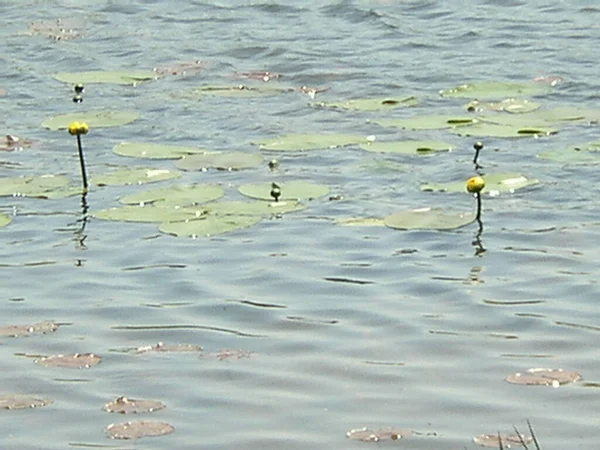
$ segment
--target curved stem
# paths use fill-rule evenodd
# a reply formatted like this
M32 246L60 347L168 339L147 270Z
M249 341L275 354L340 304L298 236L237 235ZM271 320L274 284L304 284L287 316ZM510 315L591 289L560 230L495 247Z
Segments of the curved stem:
M77 139L77 143L80 162L81 169L82 179L84 190L86 193L88 189L88 184L85 164L83 151L82 147L81 138L79 134L78 133L76 137Z

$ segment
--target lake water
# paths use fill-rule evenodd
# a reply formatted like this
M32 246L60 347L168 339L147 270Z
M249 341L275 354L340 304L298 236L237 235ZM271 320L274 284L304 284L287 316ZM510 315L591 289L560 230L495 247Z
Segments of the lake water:
M171 161L147 161L118 157L111 149L121 141L163 142L221 150L259 152L252 142L289 133L358 133L383 139L440 139L456 145L455 151L428 157L377 154L350 147L280 156L279 173L263 167L235 172L186 172L178 182L221 183L228 199L242 199L235 189L242 183L300 179L326 184L343 200L316 199L303 211L214 238L187 239L160 234L155 224L123 223L89 219L82 230L80 199L0 198L0 210L14 214L12 224L0 230L0 325L54 321L62 325L54 334L0 340L0 394L36 394L55 400L44 408L0 412L1 449L133 448L138 449L356 449L376 446L440 450L475 448L474 435L525 430L529 418L544 449L598 449L600 378L598 297L600 218L596 164L565 165L536 158L536 154L598 139L597 125L562 126L558 135L540 139L486 139L481 165L493 172L517 172L542 181L538 186L484 200L484 229L478 245L476 224L453 231L398 231L383 227L342 227L334 220L347 217L380 217L406 209L437 205L466 212L475 208L469 195L420 192L421 183L465 180L472 175L473 140L439 130L418 132L377 126L369 119L460 111L466 100L441 100L437 91L472 81L521 81L551 74L565 79L550 95L535 98L546 107L565 105L595 107L598 103L597 49L600 36L600 6L594 1L463 0L454 2L410 0L348 1L6 1L1 1L3 51L1 104L7 132L37 141L30 149L0 154L0 177L65 173L79 183L79 167L73 137L41 128L43 119L83 107L141 111L141 119L125 127L94 129L83 139L91 178L116 166L174 167ZM418 107L373 113L316 108L308 96L295 92L273 97L186 99L176 94L204 85L262 83L235 79L234 72L269 71L284 75L267 85L329 87L317 101L414 95L422 99ZM167 77L138 87L87 84L83 106L71 103L72 87L51 78L58 71L145 70L196 59L207 65L198 75ZM558 388L511 385L503 378L536 366L577 371L584 380ZM164 421L176 427L171 435L132 441L109 440L104 429L110 424L138 419ZM104 358L99 366L83 370L47 368L32 362L37 355L96 352ZM137 417L106 413L101 406L120 396L161 400L167 408ZM63 19L83 37L61 41L26 34L32 21ZM361 442L346 438L347 431L363 427L407 429L419 433L399 441ZM92 187L87 199L91 211L118 205L118 199L135 187ZM205 353L124 353L118 350L161 343L201 345ZM226 349L247 351L239 359L214 356Z

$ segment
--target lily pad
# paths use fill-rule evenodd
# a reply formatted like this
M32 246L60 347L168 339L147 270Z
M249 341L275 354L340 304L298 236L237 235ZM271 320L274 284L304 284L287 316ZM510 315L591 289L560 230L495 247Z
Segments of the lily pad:
M164 344L163 342L159 342L155 345L151 345L138 347L132 350L136 354L152 352L173 353L196 352L201 352L204 350L201 346L190 344Z
M0 228L8 225L12 222L12 218L6 214L0 213Z
M256 167L262 164L264 159L260 154L237 152L212 152L187 156L177 161L175 165L180 169L188 171L203 171L212 168L223 170L238 170L248 168Z
M126 142L122 142L113 148L113 152L121 156L141 158L152 159L179 159L187 155L201 153L206 153L206 150L191 147L167 145L154 143Z
M419 102L418 98L410 95L409 97L397 98L390 97L382 98L354 99L341 102L320 102L316 104L317 106L349 110L373 111L393 109L404 107L409 107L416 106Z
M378 442L384 440L397 440L411 435L414 433L409 430L403 430L392 428L387 428L375 430L370 429L366 428L354 429L347 432L346 435L349 439L367 442Z
M461 136L478 137L516 138L548 136L559 133L557 129L547 127L529 126L525 125L519 126L512 126L480 121L472 125L453 129L450 131Z
M364 150L372 152L385 153L408 154L417 154L422 155L431 154L437 152L449 152L453 150L453 146L447 143L438 141L400 141L384 142L375 141L359 145Z
M505 381L512 384L529 385L537 385L557 387L570 383L579 381L583 378L579 373L570 371L565 371L561 369L532 368L523 373L515 373L506 377Z
M357 226L376 227L374 226L380 227L385 226L384 219L380 218L375 218L369 217L365 218L357 217L350 218L336 219L336 224L343 226Z
M566 163L596 162L600 162L600 142L592 142L581 145L572 146L564 150L557 150L541 152L537 155L539 158L548 159L559 162Z
M175 431L173 426L166 422L144 421L138 421L136 422L129 422L118 424L112 424L107 427L106 431L109 436L114 439L138 439L144 437L154 437L167 435Z
M165 404L159 401L151 400L138 400L120 396L112 402L105 404L103 408L105 411L113 413L126 414L135 413L133 414L152 412L165 408Z
M485 186L481 192L488 193L493 196L502 193L512 193L519 189L538 184L540 180L534 179L530 179L518 173L499 173L495 174L487 174L483 176L485 182ZM454 183L426 184L421 186L421 191L448 192L465 192L465 185L464 181Z
M252 202L236 201L210 203L203 205L209 214L222 215L245 215L264 216L282 214L297 211L304 209L304 205L295 201L288 201L269 202L259 201Z
M240 215L236 216L230 215L224 216L208 216L198 219L175 222L164 222L159 226L159 230L164 233L182 237L208 237L226 233L250 227L260 222L261 217L257 216Z
M206 210L201 208L188 208L184 209L175 207L138 206L137 206L128 206L112 208L92 212L92 216L99 219L104 220L127 222L156 222L158 223L172 221L179 221L189 219L194 219L202 217L206 214Z
M236 86L206 86L195 89L189 94L184 94L185 97L193 97L197 96L202 97L208 96L221 97L250 98L255 97L261 97L276 96L291 91L291 89L281 88L270 86L251 87L244 85L238 85Z
M528 113L540 109L540 104L526 99L508 98L498 102L488 102L476 100L471 101L466 105L466 109L472 112L490 111L507 112L513 114L519 114Z
M54 355L35 359L34 362L45 367L56 367L65 368L84 369L90 368L99 364L102 358L100 356L90 353L81 354L78 353L70 355Z
M255 353L251 350L237 349L223 349L222 350L203 355L209 357L214 357L217 359L222 361L227 360L237 360L246 358L250 358Z
M476 216L475 213L465 212L467 213L447 212L441 209L424 208L421 209L405 211L393 214L384 218L384 222L387 227L403 230L414 230L419 229L423 230L427 229L432 230L453 230L470 224L475 221Z
M124 168L108 174L96 176L92 180L93 183L99 186L134 185L138 185L174 179L182 176L181 172L165 169L143 168Z
M52 404L54 401L51 399L42 397L35 395L6 395L4 396L0 396L0 409L12 410L15 409L23 409L36 408L46 406Z
M291 181L283 183L279 183L281 194L280 201L285 200L313 199L325 196L329 193L329 187L325 185L320 185L302 181ZM272 183L257 183L255 184L248 184L240 186L238 189L241 194L251 198L266 200L272 200L271 192L272 188Z
M124 204L137 205L143 206L150 203L162 207L170 207L194 205L212 201L220 198L224 196L224 190L220 185L212 184L200 184L196 185L178 185L134 193L120 198L120 202Z
M66 176L60 175L42 175L40 176L25 176L6 178L0 178L0 196L31 197L38 197L42 196L49 191L55 190L64 187L68 185L69 180Z
M115 127L131 123L139 118L140 114L134 111L90 111L84 112L71 113L55 116L42 122L42 127L52 130L66 130L72 122L76 121L80 122L84 122L88 124L90 129L108 127Z
M545 94L551 91L551 86L539 83L528 82L524 83L502 82L483 82L479 83L465 84L453 88L439 91L442 97L457 98L498 99L508 97L533 96Z
M327 149L341 147L367 142L367 138L359 135L335 134L314 134L309 133L305 134L292 134L284 135L273 139L257 142L261 150L270 151L301 151L323 149Z
M13 337L20 337L29 336L35 334L45 334L55 332L59 327L56 323L50 322L40 322L32 324L24 325L12 325L0 327L0 336Z
M59 81L71 84L76 84L80 83L85 84L102 83L107 84L136 85L142 82L154 80L161 76L152 71L89 71L87 72L63 72L55 74L53 77Z
M403 119L389 119L373 120L373 122L386 127L395 127L405 129L419 130L440 129L445 129L474 124L478 121L476 118L468 116L431 115L427 116L416 116Z
M480 446L484 447L488 447L496 449L503 448L500 443L500 438L505 448L522 447L522 441L528 444L533 440L531 436L520 435L508 435L488 434L482 434L484 435L477 436L473 438L474 443Z

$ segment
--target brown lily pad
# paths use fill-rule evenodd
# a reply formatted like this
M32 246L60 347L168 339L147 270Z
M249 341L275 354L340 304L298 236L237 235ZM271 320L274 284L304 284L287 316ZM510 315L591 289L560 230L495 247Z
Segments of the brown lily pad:
M104 405L103 409L108 412L123 414L153 412L165 408L165 404L159 401L151 400L138 400L129 398L122 396L111 402Z
M397 440L412 435L412 431L408 430L403 430L392 428L386 428L375 430L365 428L353 429L347 432L346 435L349 439L367 442L378 442L382 440Z
M36 408L46 406L53 403L54 401L50 399L34 395L8 395L4 396L0 396L0 409L12 410L13 409L21 409Z
M60 327L56 323L50 322L40 322L35 324L27 325L12 325L0 327L0 336L11 337L18 337L29 336L33 334L45 334L55 332Z
M116 439L136 439L144 437L154 437L167 435L175 431L173 426L166 422L144 421L138 421L136 422L129 422L118 424L112 424L107 427L106 431L111 438Z
M32 22L28 27L26 34L30 36L43 36L55 40L70 40L79 38L82 36L80 29L84 23L73 19L57 19L55 20L44 20Z
M522 441L527 444L532 441L532 437L523 435L509 435L487 434L482 434L482 435L474 437L473 440L477 445L484 447L489 447L497 449L500 448L511 448L517 446L522 447ZM502 441L502 445L505 447L500 447L500 438Z
M4 142L0 146L0 151L11 151L20 150L31 147L35 142L29 139L21 138L14 135L7 134Z
M201 346L190 344L181 344L167 345L162 342L158 342L156 345L142 346L134 349L134 353L160 352L175 352L179 353L186 352L201 352L204 350Z
M254 71L252 72L235 72L233 75L234 78L241 79L247 79L258 80L266 82L279 79L282 75L268 71Z
M173 65L156 67L152 70L160 75L188 75L195 74L206 68L206 63L199 60L194 61L182 62L171 64Z
M101 357L92 353L81 354L77 353L70 355L54 355L35 359L34 362L45 367L59 367L63 368L86 369L98 365L101 361Z
M220 360L224 360L239 359L248 358L255 353L249 350L237 349L224 349L213 353L209 353L205 356L211 356L215 357Z
M514 373L505 378L505 381L512 384L527 385L549 386L556 387L578 381L582 379L582 377L579 373L571 371L565 371L561 369L532 368L523 373Z

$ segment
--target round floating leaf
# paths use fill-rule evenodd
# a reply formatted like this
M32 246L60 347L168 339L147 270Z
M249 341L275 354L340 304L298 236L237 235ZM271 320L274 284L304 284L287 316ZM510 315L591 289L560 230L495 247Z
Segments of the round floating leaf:
M513 126L484 122L480 121L472 125L453 129L450 131L461 136L478 137L516 138L523 137L535 137L552 135L558 133L558 130L546 127L528 126Z
M167 435L175 431L173 426L165 422L145 421L139 421L137 422L130 422L118 424L112 424L107 427L106 431L109 436L114 439L138 439L144 437L154 437Z
M572 146L565 150L549 151L542 152L537 155L540 158L553 160L558 162L569 163L592 162L596 162L600 161L600 142L593 142L582 145Z
M551 91L552 87L548 85L533 82L525 83L497 82L480 82L482 83L465 84L453 88L439 91L442 97L459 98L496 99L500 98L511 97L542 95Z
M0 327L0 336L13 337L20 337L29 336L33 334L45 334L55 332L59 327L58 325L52 322L41 322L28 325L12 325L8 326Z
M236 97L246 98L272 96L276 96L290 91L290 89L269 86L251 87L243 85L239 85L235 86L205 86L194 90L188 94L184 94L185 97L203 97L207 96L224 97Z
M501 193L512 193L519 189L538 184L540 180L534 179L530 179L518 173L498 173L496 174L487 174L482 177L485 182L485 188L480 192L495 195ZM431 184L422 185L420 189L424 191L447 192L465 192L465 185L464 181L453 183Z
M226 233L253 226L262 219L258 216L238 216L228 215L226 216L208 216L204 218L192 220L175 222L164 222L158 227L161 232L181 237L207 237Z
M7 395L3 396L0 396L0 409L12 410L13 409L25 409L41 407L46 406L55 402L51 399L45 398L34 395Z
M349 439L367 442L378 442L384 440L397 440L411 435L414 433L409 430L403 430L391 428L373 430L366 428L354 429L349 431L345 434Z
M55 74L53 77L59 81L71 84L76 84L80 83L85 84L99 83L110 84L135 85L141 82L155 80L161 76L152 71L90 71L88 72L63 72Z
M282 214L297 211L304 209L304 205L293 200L287 201L281 200L277 202L266 202L262 201L250 202L237 201L221 202L214 203L203 205L209 214L222 215L248 215L263 216L277 214Z
M0 196L14 196L39 197L50 191L59 189L68 185L69 180L66 176L60 175L42 175L40 176L24 176L8 178L0 178Z
M124 168L108 174L96 176L92 180L93 183L99 186L120 185L137 185L174 179L182 176L181 172L165 169L143 168Z
M368 141L365 137L357 135L333 134L289 134L272 139L263 141L258 143L261 150L270 151L299 151L325 149L340 147L361 143Z
M482 111L487 110L491 111L506 112L514 114L519 114L528 113L539 109L541 105L526 99L509 98L498 102L484 102L477 100L472 101L465 106L468 111Z
M349 110L374 111L416 106L419 102L418 98L413 96L399 98L385 97L387 98L356 99L340 102L321 102L316 104L317 106L326 107Z
M166 207L185 206L208 202L218 199L224 196L224 190L220 185L212 184L201 184L197 185L178 185L134 193L120 198L120 202L124 204L137 205L142 206L152 202L155 206Z
M12 222L12 218L6 214L0 213L0 228L6 226Z
M425 229L436 230L450 230L459 228L470 224L475 221L476 215L473 213L465 213L447 212L441 209L422 208L422 209L405 211L394 214L384 218L384 222L387 227L403 230Z
M504 448L522 447L522 441L527 444L532 441L532 437L530 436L521 435L520 437L517 435L500 435L500 437L496 434L482 434L484 435L477 436L473 438L474 443L480 446L485 447L490 447L495 449ZM501 447L500 443L500 439L502 440L502 445L505 447Z
M375 141L359 145L363 149L371 152L388 153L411 154L418 154L422 155L429 154L436 152L447 152L452 151L453 147L452 145L444 142L434 141L404 141L382 142Z
M229 153L221 152L211 152L208 153L186 156L178 161L174 164L180 169L190 171L202 171L211 168L222 170L237 170L254 167L261 165L264 159L260 154L256 154L240 152L233 152Z
M579 373L570 371L565 371L562 369L532 368L523 373L514 373L505 378L505 381L512 384L529 385L539 385L556 387L581 380L582 376Z
M476 118L468 116L463 117L459 116L437 115L431 115L429 116L417 116L404 119L388 119L374 120L374 122L382 126L417 130L442 129L451 128L473 124L477 122Z
M73 368L78 369L90 368L99 364L102 358L99 356L91 353L81 354L76 353L72 355L56 355L35 359L34 362L45 367Z
M177 159L190 154L204 153L207 151L192 147L165 145L162 144L150 143L122 142L113 148L113 152L121 156L141 158L152 159Z
M283 183L278 183L280 188L281 194L280 201L285 200L312 199L324 196L329 193L329 187L324 185L319 185L303 181L290 181ZM274 200L271 195L272 185L271 183L244 184L238 188L239 192L247 197L264 200Z
M170 345L159 342L158 344L139 347L132 350L136 353L161 352L177 353L190 352L201 352L204 350L201 346L190 344L176 344Z
M376 226L385 226L385 221L381 218L365 218L358 217L354 218L337 219L336 224L343 226L369 226L367 227Z
M105 404L103 408L107 412L123 414L153 412L165 408L165 404L159 401L149 400L138 400L120 396L112 402Z
M171 207L143 206L134 206L128 205L128 206L113 208L92 212L92 216L99 219L104 220L127 222L158 222L179 221L189 219L195 219L201 217L206 214L206 210L201 208L186 208L185 210L181 208Z
M52 130L66 130L72 122L84 122L88 124L91 130L95 128L114 127L128 124L138 119L141 115L137 112L131 111L90 111L84 112L71 113L55 116L42 122L42 127Z
M596 122L600 121L600 110L598 110L587 108L566 106L568 107L560 107L548 110L542 110L535 112L535 117L542 119L549 123L576 122Z

